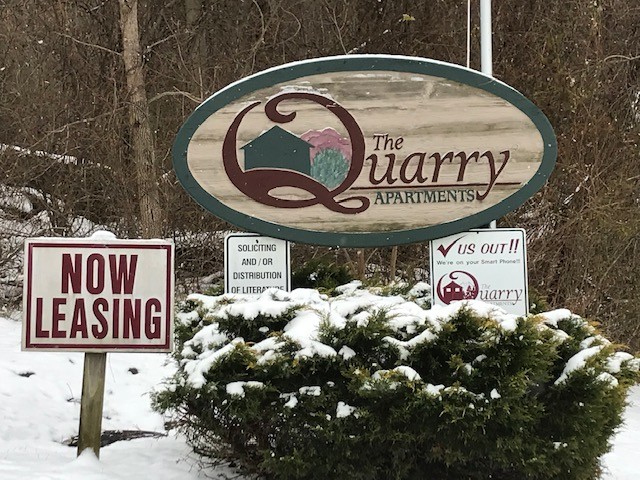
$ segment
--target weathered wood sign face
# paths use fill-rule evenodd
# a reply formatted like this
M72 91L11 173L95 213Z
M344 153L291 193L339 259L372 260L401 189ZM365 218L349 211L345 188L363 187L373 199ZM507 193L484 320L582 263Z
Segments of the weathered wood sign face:
M261 72L231 85L209 98L190 116L178 134L173 151L175 172L184 187L203 207L231 223L251 231L299 242L341 246L378 246L402 244L442 237L483 225L520 206L543 185L555 165L557 147L552 128L542 112L518 92L503 83L464 67L416 58L375 55L331 57L289 64Z

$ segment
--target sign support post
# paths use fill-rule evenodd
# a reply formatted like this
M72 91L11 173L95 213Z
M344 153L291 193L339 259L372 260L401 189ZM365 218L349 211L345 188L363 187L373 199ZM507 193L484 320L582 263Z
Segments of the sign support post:
M491 4L491 0L480 0L480 24L481 46L481 72L491 77L493 76L492 61L492 25ZM497 223L495 219L490 221L489 228L493 229L497 229Z
M85 352L84 359L83 381L81 402L79 432L77 454L79 457L85 449L91 448L98 459L101 443L101 433L105 379L106 361L107 353Z

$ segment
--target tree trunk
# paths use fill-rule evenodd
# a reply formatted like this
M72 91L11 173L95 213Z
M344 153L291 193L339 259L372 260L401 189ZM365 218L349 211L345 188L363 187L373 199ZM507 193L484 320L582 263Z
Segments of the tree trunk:
M144 238L162 238L164 223L164 213L161 206L158 179L157 163L154 147L154 140L150 124L146 88L143 70L137 12L138 0L119 0L120 12L120 24L123 48L122 56L125 64L128 93L131 136L138 190L141 232Z
M206 76L205 70L207 54L207 44L206 31L202 28L200 24L203 12L202 0L185 0L186 27L191 36L190 55L200 89L201 98L204 96L204 89L203 80Z
M393 284L395 281L396 277L397 263L398 251L398 247L397 245L392 247L391 252L389 274L389 283Z
M366 262L365 253L364 249L361 249L357 251L357 278L362 281L366 280L365 279L366 267Z

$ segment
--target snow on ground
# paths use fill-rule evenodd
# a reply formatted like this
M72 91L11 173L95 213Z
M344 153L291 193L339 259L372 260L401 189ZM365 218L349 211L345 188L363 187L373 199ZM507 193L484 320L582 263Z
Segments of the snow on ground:
M196 459L183 439L171 433L159 439L141 439L117 442L102 448L99 462L89 451L76 459L76 448L66 446L62 442L77 433L79 418L79 401L81 392L83 361L83 353L20 351L21 322L0 317L0 480L122 480L134 478L151 478L159 480L181 480L238 478L231 472L221 467L207 473L208 477L199 472ZM163 418L150 409L149 392L174 371L164 354L137 353L108 353L105 394L103 430L125 429L164 432ZM613 451L605 457L605 480L637 480L640 476L635 458L640 449L640 386L632 390L625 424L616 438Z
M614 440L614 445L612 451L605 455L604 460L605 471L604 480L635 480L640 479L640 467L637 460L637 456L640 451L640 386L637 386L632 389L628 399L629 405L625 413L625 422Z
M117 442L101 448L99 461L89 451L76 460L76 448L63 445L63 441L77 434L78 429L83 365L83 353L20 351L21 322L0 317L0 479L5 480L122 480L134 478L165 480L190 480L207 478L199 472L196 460L183 439L171 433L161 439L148 438ZM148 353L109 353L107 359L103 430L125 429L164 432L164 418L150 409L149 392L174 370L165 364L168 355ZM224 478L230 471L220 468L218 477L209 472L210 478ZM129 368L137 369L137 374L130 373Z

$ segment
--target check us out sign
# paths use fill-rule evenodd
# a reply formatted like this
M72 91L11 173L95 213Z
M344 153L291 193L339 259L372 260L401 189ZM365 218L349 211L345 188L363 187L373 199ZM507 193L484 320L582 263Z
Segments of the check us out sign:
M432 304L448 305L455 301L480 300L497 306L512 314L521 315L528 315L528 295L526 249L526 232L522 229L477 229L431 241L431 264Z

